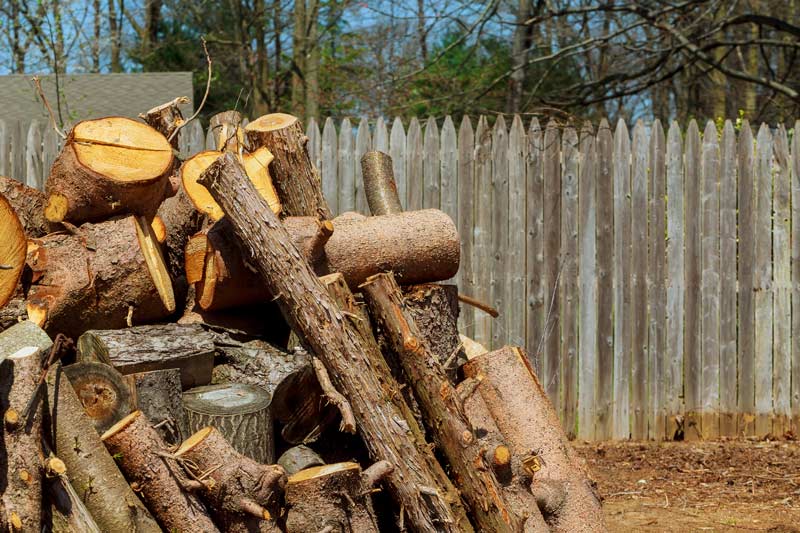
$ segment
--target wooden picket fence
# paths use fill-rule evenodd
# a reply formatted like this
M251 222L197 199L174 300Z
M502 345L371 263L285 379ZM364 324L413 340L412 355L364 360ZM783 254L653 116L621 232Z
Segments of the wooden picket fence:
M462 236L461 270L455 280L461 292L492 304L501 312L497 320L471 307L462 307L461 331L492 349L508 344L525 346L568 432L582 439L711 438L721 435L764 435L796 431L800 420L800 138L762 124L755 137L745 122L738 132L729 121L720 132L710 121L702 134L693 120L684 133L674 122L666 133L660 123L636 123L631 136L623 120L612 129L604 121L594 128L531 121L527 126L515 115L509 129L502 116L493 121L464 119L457 129L450 116L444 120L378 121L308 123L309 151L321 173L324 193L335 213L354 210L367 214L359 161L362 154L374 148L391 154L400 197L406 209L439 208L451 215ZM0 171L39 187L58 149L58 138L36 123L27 129L0 121ZM181 140L183 153L197 152L207 146L207 134L194 122Z

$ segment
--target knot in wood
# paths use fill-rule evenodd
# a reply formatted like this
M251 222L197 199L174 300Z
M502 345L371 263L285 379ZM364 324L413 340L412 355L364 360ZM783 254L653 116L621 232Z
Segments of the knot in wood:
M6 428L10 430L14 430L19 426L20 420L19 414L16 410L12 409L8 409L4 416L4 420Z
M416 352L420 347L420 343L418 339L414 336L408 335L403 340L403 346L404 350L411 352Z
M25 483L30 483L32 479L31 475L27 470L23 469L19 472L19 479Z
M464 430L461 437L462 442L465 446L468 445L472 444L474 441L474 437L471 431L465 430Z

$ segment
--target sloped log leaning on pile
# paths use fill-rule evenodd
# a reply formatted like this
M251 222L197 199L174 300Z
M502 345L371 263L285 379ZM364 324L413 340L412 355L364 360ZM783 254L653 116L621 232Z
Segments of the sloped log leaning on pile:
M41 450L42 428L42 413L40 408L32 412L30 418L25 417L26 408L37 387L40 373L42 353L36 346L29 346L12 353L0 353L0 412L2 416L3 430L0 434L2 439L3 455L0 459L0 476L4 481L3 491L0 495L0 510L11 531L39 532L41 527L42 478L41 471L44 460Z
M207 483L199 490L199 494L213 511L216 521L226 533L281 532L274 520L279 516L281 500L286 482L286 475L282 466L261 464L237 452L216 428L204 427L187 439L174 454L192 471L195 478L205 475L213 483Z
M25 185L14 179L0 175L0 196L4 196L18 216L23 226L24 232L28 238L37 238L45 235L53 230L57 229L57 225L49 224L44 215L44 208L48 199L43 192Z
M50 441L55 444L55 453L66 465L70 481L94 519L103 531L122 531L140 533L160 533L161 529L146 508L134 493L103 444L85 412L61 366L58 364L50 368L46 379L48 395L47 400L49 418L46 429L50 434Z
M131 485L136 487L162 527L167 531L177 531L218 532L202 503L187 488L200 488L188 483L188 478L184 478L181 467L176 460L169 457L167 446L140 411L134 411L102 435L101 439L105 444L111 454L118 458L118 463Z
M27 262L33 273L27 306L29 318L51 333L61 332L75 338L90 327L111 329L125 327L129 320L133 323L151 321L164 318L174 311L175 304L171 281L150 225L142 217L128 216L96 224L85 224L74 234L51 234L41 239L30 241Z
M50 222L68 221L74 224L101 220L117 214L130 213L152 217L167 194L174 161L172 147L164 136L148 125L124 117L109 117L78 122L70 132L63 148L53 165L46 183L48 201L44 214Z
M476 391L483 399L512 453L535 463L538 469L533 476L531 487L533 494L546 503L553 501L548 493L555 487L563 487L561 500L555 506L550 502L542 512L553 531L565 533L573 531L601 532L606 531L600 502L591 484L586 470L568 442L557 415L531 368L526 354L520 348L506 347L471 359L463 368L465 375L478 381Z
M434 441L447 458L465 499L469 505L482 531L503 532L515 532L534 526L544 521L537 509L516 509L503 493L502 486L494 472L484 466L484 454L462 407L462 401L422 337L417 326L403 309L402 295L391 273L374 275L362 287L371 315L378 326L383 329L415 392L423 412L423 418L429 422Z
M289 324L308 343L310 351L324 363L332 379L334 386L346 396L354 411L359 431L367 448L374 459L388 461L396 468L386 481L393 497L404 510L406 520L414 530L422 532L470 530L457 523L449 503L438 489L421 452L397 422L403 420L403 415L382 392L378 370L372 367L359 335L351 328L310 267L303 259L280 222L259 197L235 158L226 153L207 170L201 180L223 208L243 246L247 248L270 291L279 296L276 300Z

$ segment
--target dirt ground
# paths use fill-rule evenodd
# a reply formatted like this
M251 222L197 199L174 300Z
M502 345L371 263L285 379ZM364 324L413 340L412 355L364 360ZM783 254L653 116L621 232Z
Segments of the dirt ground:
M738 439L705 442L623 443L574 443L589 465L602 495L609 529L614 532L707 532L768 531L774 533L800 532L800 441L782 440L773 442Z

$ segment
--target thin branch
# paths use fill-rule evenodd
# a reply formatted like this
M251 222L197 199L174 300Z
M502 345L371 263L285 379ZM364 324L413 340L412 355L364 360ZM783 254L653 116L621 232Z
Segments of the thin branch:
M177 135L179 131L198 116L205 104L209 94L212 75L212 61L209 54L205 38L201 38L201 40L207 63L208 75L204 96L200 104L195 112L188 120L177 126L167 140L171 142L173 138Z
M55 116L51 107L42 89L39 77L35 75L32 80L37 90L38 94L47 110L50 118L51 124L54 130L62 139L66 139L67 135L62 130L58 128Z

